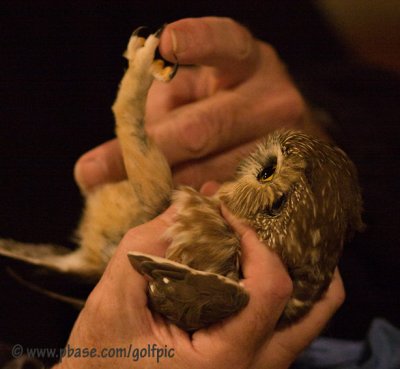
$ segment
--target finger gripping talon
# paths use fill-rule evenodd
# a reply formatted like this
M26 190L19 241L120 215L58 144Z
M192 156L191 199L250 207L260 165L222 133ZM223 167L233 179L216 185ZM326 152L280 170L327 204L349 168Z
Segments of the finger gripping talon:
M175 64L172 66L164 66L165 64L163 60L158 59L153 62L152 67L152 73L154 77L158 80L165 82L167 82L171 80L176 74L178 69L179 64Z

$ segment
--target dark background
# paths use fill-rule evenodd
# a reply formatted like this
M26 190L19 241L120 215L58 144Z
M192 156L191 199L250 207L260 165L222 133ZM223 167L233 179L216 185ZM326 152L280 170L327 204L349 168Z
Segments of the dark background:
M132 1L65 2L37 1L1 1L0 6L0 236L28 242L48 242L71 245L70 238L80 216L82 201L72 175L74 163L81 154L113 136L113 121L110 109L125 63L121 55L132 30L141 25L157 28L166 22L189 16L219 15L232 17L246 25L259 37L275 46L310 103L329 111L335 123L330 132L340 145L347 151L358 166L365 199L365 219L368 229L346 247L340 268L347 288L347 301L325 332L329 336L358 339L364 337L372 319L380 315L400 327L399 280L400 251L397 233L399 226L399 124L400 82L397 74L355 63L346 49L339 42L323 18L308 1L206 1ZM63 304L49 300L17 284L0 269L0 341L33 346L59 347L63 345L77 313Z

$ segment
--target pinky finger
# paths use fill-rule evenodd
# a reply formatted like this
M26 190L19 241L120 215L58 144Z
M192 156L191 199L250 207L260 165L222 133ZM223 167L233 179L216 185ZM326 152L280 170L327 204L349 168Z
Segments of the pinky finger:
M309 313L301 320L293 325L275 333L268 346L262 351L257 360L258 363L262 363L267 358L272 365L271 368L280 367L291 364L304 349L318 336L328 323L332 317L344 302L345 296L345 291L342 279L338 269L336 268L332 281L327 291L321 300L317 302ZM258 368L257 364L253 366Z

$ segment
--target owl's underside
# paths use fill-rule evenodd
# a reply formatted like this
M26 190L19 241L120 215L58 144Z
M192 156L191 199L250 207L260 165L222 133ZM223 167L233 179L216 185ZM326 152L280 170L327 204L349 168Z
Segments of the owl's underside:
M123 78L113 107L116 123L116 131L121 147L128 179L122 182L105 185L87 197L83 219L77 232L80 247L72 253L57 247L26 245L0 239L0 254L16 273L22 273L25 280L36 274L51 273L52 279L62 278L75 283L98 280L123 235L128 229L152 219L173 202L177 208L176 220L165 236L172 241L164 258L132 252L128 254L132 267L149 278L149 306L186 330L198 329L225 318L246 306L249 296L240 284L240 240L224 220L220 212L220 206L223 202L230 211L253 227L261 240L281 257L293 281L293 294L281 317L281 324L288 324L301 318L323 294L330 282L345 240L355 230L360 230L363 226L360 215L362 206L355 167L340 149L299 132L285 131L276 132L267 137L250 156L242 161L233 180L224 184L213 197L207 198L191 188L183 188L173 191L171 171L163 155L147 135L144 128L144 113L147 94L154 78L166 81L173 77L174 69L154 60L154 54L159 42L158 34L150 35L146 40L133 33L125 55L129 62L129 66ZM58 292L41 281L39 288L54 295ZM67 300L72 297L62 292L55 296Z

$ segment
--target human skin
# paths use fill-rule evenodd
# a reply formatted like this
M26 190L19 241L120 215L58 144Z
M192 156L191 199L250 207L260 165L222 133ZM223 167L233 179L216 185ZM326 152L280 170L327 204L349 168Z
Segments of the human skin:
M296 357L320 332L342 303L344 298L344 288L337 270L331 284L325 295L313 308L307 316L295 324L282 330L276 330L276 325L292 290L292 283L279 257L259 241L254 231L242 223L226 210L222 209L224 217L241 238L242 256L241 260L244 277L242 282L250 296L249 304L239 313L219 323L190 335L165 320L160 316L152 314L147 305L147 281L131 267L127 257L128 251L139 251L164 256L168 243L162 236L168 226L172 223L175 209L172 207L152 221L130 230L123 239L100 281L89 297L74 326L68 342L69 348L96 348L99 353L102 349L130 347L145 348L149 345L156 344L158 348L173 348L173 357L160 359L158 364L155 357L145 357L135 362L132 358L64 358L56 368L60 369L71 368L194 368L272 368L277 369L289 367ZM203 193L213 193L216 186L210 182L203 189Z
M307 105L272 46L254 38L248 30L229 18L206 17L194 19L184 19L170 24L164 29L160 42L160 51L164 58L173 62L178 59L179 63L190 67L181 66L175 78L169 83L154 82L148 97L146 113L146 125L148 133L162 150L173 170L175 184L187 184L197 188L210 179L221 182L231 178L240 159L254 149L256 142L274 129L283 128L301 129L316 136L327 138L324 132L314 120ZM116 140L111 140L83 155L78 161L75 168L75 177L82 191L86 193L105 181L117 181L126 177L120 150Z
M155 343L160 347L174 348L174 357L157 362L151 357L135 362L131 359L64 359L58 368L125 368L231 368L287 368L304 348L317 336L344 300L343 284L337 270L328 291L304 319L278 332L275 326L291 293L292 285L284 267L277 256L257 240L256 234L223 209L224 216L241 237L242 251L243 284L250 294L250 304L237 315L207 329L199 330L191 336L152 313L147 307L146 282L130 265L126 256L128 251L137 251L164 256L168 243L160 237L173 219L174 208L148 223L130 230L123 239L99 283L91 294L72 331L69 341L70 347L125 347L131 344L140 348ZM238 161L252 150L259 139L272 130L282 127L300 129L326 139L325 134L313 120L303 98L271 46L253 38L247 30L230 19L219 18L182 19L167 26L161 38L160 51L166 59L173 61L177 58L181 64L193 64L197 67L181 67L176 77L168 84L154 82L148 98L146 122L148 133L161 148L172 168L176 184L189 184L197 188L209 179L223 181L231 178ZM118 143L112 140L83 155L76 164L75 175L81 190L85 193L106 182L122 180L126 176ZM217 185L209 183L203 187L203 193L212 194Z

